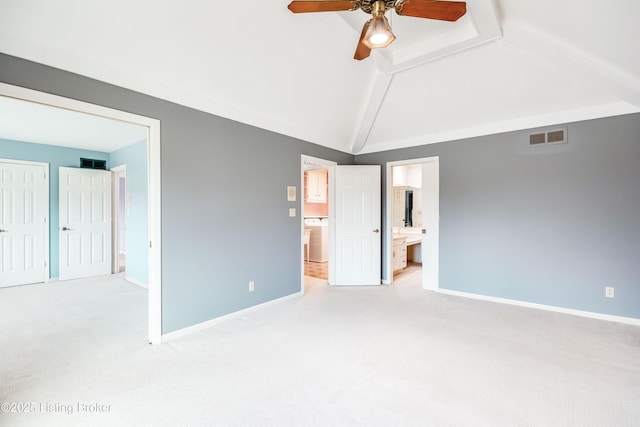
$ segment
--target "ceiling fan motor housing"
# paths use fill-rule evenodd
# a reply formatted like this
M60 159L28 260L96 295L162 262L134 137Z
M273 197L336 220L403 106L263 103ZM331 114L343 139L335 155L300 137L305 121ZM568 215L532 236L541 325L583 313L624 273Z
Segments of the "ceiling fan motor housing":
M383 48L389 45L395 38L385 15L387 10L394 9L398 15L455 22L466 13L466 2L462 1L440 0L293 0L288 6L289 10L294 13L325 12L334 12L351 11L360 9L372 17L365 22L353 59L359 60L366 59L370 54L372 48Z
M384 11L396 8L396 4L404 3L403 1L393 0L360 0L355 2L359 5L359 9L368 14L371 14L374 10L374 4L380 1L384 2Z

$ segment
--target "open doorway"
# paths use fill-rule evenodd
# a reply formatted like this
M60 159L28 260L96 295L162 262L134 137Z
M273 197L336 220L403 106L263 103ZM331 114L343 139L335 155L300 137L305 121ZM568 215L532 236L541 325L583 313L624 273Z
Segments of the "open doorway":
M308 291L313 285L330 284L333 276L332 266L333 222L333 209L331 183L334 179L333 174L334 162L302 155L302 250L302 292Z
M422 270L422 232L423 228L422 183L422 169L421 164L410 164L393 166L391 175L393 191L390 201L392 205L392 233L393 237L392 252L392 271L394 281L409 274L413 275Z
M386 219L386 272L385 283L389 284L404 274L415 274L418 269L422 274L421 282L424 289L434 290L438 289L439 263L439 157L431 157L387 163Z
M148 215L145 219L145 227L148 231L148 238L145 244L146 249L144 255L148 260L148 312L149 316L148 329L149 342L155 344L161 342L161 261L160 198L161 194L160 183L160 121L113 109L6 84L0 82L0 97L22 102L26 105L34 105L43 106L55 113L76 114L96 118L100 120L105 119L142 127L146 136L144 144L145 161L148 161L148 168L145 172L144 182L148 187L148 202L149 206ZM55 235L59 232L57 222L51 221L49 235ZM39 120L37 128L44 127L43 120ZM22 123L21 121L11 120L16 123ZM16 137L11 139L24 140Z

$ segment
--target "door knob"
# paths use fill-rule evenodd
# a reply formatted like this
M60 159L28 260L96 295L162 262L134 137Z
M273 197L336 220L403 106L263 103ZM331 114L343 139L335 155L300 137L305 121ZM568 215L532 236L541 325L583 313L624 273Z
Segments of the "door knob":
M72 229L65 226L63 228L62 226L62 231L71 231Z
M374 229L373 231L374 233L378 233L381 231L378 229Z
M0 229L0 233L4 232L8 232L8 230Z

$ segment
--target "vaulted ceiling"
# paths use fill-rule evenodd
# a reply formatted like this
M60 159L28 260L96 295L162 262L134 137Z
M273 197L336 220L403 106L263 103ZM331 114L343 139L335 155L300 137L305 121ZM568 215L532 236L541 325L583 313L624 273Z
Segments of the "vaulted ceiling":
M396 40L389 48L374 50L370 58L359 62L352 59L361 29L368 16L361 11L294 14L287 9L288 0L244 0L224 3L200 0L112 0L108 2L88 2L84 0L0 0L0 52L46 64L266 129L350 153L365 153L640 111L640 52L636 44L640 37L640 2L625 0L610 3L591 0L467 0L468 14L454 23L399 16L387 11Z

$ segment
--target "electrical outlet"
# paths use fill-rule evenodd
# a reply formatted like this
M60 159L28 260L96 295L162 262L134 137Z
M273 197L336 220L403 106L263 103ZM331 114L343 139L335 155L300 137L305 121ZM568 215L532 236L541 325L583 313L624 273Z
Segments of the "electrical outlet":
M608 298L614 298L614 287L605 287L605 296Z
M254 281L250 281L249 284L249 291L252 292L255 290L255 283Z

